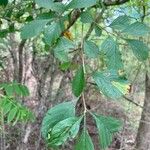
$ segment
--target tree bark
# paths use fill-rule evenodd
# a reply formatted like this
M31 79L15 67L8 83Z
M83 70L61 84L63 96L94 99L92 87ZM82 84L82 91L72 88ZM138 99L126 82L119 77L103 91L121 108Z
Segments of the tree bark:
M142 113L139 127L136 140L136 150L150 150L150 76L149 78L148 74L146 74L145 85L145 98L143 111Z

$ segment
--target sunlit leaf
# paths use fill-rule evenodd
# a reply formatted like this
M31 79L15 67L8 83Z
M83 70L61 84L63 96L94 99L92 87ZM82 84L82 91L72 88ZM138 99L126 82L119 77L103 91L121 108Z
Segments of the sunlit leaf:
M113 70L109 70L102 72L98 72L94 73L93 77L95 81L95 82L100 90L104 95L114 99L120 98L122 96L129 93L130 89L130 84L128 83L129 82L123 79L119 79L121 78L119 77L117 71Z

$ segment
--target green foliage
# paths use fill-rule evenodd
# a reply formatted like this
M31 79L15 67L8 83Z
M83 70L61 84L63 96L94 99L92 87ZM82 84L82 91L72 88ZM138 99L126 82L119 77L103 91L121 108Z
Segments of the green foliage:
M101 53L105 55L106 55L107 59L106 64L109 69L114 69L118 70L123 68L123 64L121 59L121 55L119 49L119 47L116 41L113 41L115 40L111 37L109 37L105 39L101 46Z
M125 15L121 16L120 16L115 19L109 26L110 27L116 30L120 30L123 34L124 33L135 36L143 36L148 34L149 32L150 34L150 28L145 24L141 22L135 22L131 24L131 23L133 20L127 16Z
M83 67L79 67L79 68L76 73L73 79L72 84L72 88L73 94L77 97L79 97L83 90L85 85L85 80Z
M70 50L70 49L74 49L74 45L72 41L71 41L66 38L60 38L58 41L57 45L54 50L54 54L56 58L57 58L61 61L64 62L68 62L69 60L68 54Z
M57 40L55 39L58 39L62 31L62 28L59 22L53 22L53 23L47 26L44 32L44 39L46 43L46 44L51 45Z
M91 137L90 137L88 132L85 128L85 130L83 130L80 136L77 140L77 142L75 146L75 150L94 150L94 145L93 145Z
M137 36L142 36L146 35L150 33L150 28L146 25L144 23L138 22L136 22L128 26L123 30L121 31L124 33L126 33L130 35Z
M67 139L75 138L79 130L81 119L82 121L82 118L72 117L70 118L68 118L59 122L53 127L51 131L49 131L48 135L49 137L48 142L49 146L51 146L52 147L61 145L65 142L66 142Z
M82 18L79 20L83 23L92 23L94 19L93 18L92 14L91 14L90 10L86 10L86 11L82 13L80 17Z
M95 81L95 82L102 93L107 96L114 99L120 98L122 96L128 93L130 89L129 83L124 79L120 78L118 72L115 70L106 70L108 71L99 72L95 72L93 76L93 77Z
M50 109L46 114L43 120L41 130L43 136L47 141L48 139L47 140L48 137L48 132L51 131L54 126L59 122L68 118L76 116L75 115L75 102L65 102L63 103L62 103Z
M131 48L135 56L141 61L143 61L147 59L148 58L149 50L149 49L146 44L141 41L132 39L128 39L126 40L129 45Z
M85 41L84 44L84 51L86 55L90 58L97 58L99 55L99 49L97 45L91 41Z
M34 119L32 112L25 107L23 106L13 98L8 96L3 96L2 98L1 96L0 103L0 108L3 114L3 118L4 116L6 120L6 123L14 125L18 122L22 122L23 120L23 122L30 121Z
M34 20L25 25L22 29L21 34L22 39L26 39L31 38L38 35L39 34L43 31L45 26L49 21L50 20L45 19L43 20Z
M20 83L13 82L15 83L6 83L0 84L0 89L3 89L6 93L8 96L17 96L15 95L22 96L29 96L29 92L28 88L24 85L21 85Z
M14 82L12 83L6 83L0 84L1 93L2 92L6 93L0 97L0 110L1 112L0 117L3 118L4 118L4 123L5 123L9 124L14 125L18 122L25 122L30 121L34 119L34 117L31 111L26 108L26 107L21 105L16 99L16 98L24 96L29 96L29 92L27 87L24 85L19 84L19 83Z
M108 117L100 115L100 116L96 114L93 114L93 116L96 122L96 124L98 131L99 136L99 140L101 148L101 149L105 149L110 145L112 141L112 137L114 133L119 131L121 129L122 123L118 120L114 118L110 117Z
M75 138L78 134L81 125L80 125L82 120L84 121L84 128L79 137L78 135L77 141L75 146L75 150L94 150L94 146L86 128L86 124L85 119L83 119L85 116L76 117L75 114L75 107L76 103L70 102L66 102L58 105L50 109L47 113L43 120L41 129L43 137L44 137L50 147L55 147L59 146L63 144L68 140ZM91 113L96 122L97 127L100 140L100 145L103 149L109 146L112 141L112 137L114 133L119 131L121 127L122 123L118 120L114 118L110 117L102 116L103 115L98 116L97 114L93 114Z
M65 6L61 3L57 2L53 2L53 0L42 0L44 1L39 0L35 0L36 3L41 7L42 7L53 10L54 11L61 13L62 12L65 10Z
M97 0L87 0L89 1L85 0L73 0L69 3L68 7L71 8L80 8L89 7L95 5L97 2Z
M95 31L95 35L99 37L102 35L102 29L98 26L96 25L94 29Z
M122 16L120 16L115 19L109 26L110 27L117 30L122 30L126 28L126 27L130 25L130 18L128 16L124 15Z

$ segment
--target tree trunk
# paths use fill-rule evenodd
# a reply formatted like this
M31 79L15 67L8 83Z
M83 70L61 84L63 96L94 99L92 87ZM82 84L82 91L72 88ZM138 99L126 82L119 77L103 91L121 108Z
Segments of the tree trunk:
M136 141L136 150L150 150L150 78L146 73L145 88L145 98L143 111L141 117L141 119L139 127L137 136Z

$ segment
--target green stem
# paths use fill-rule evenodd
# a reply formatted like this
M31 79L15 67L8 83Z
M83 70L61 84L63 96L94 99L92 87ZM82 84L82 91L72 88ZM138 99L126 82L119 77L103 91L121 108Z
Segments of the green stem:
M82 23L82 30L81 43L81 51L82 65L84 74L85 76L86 71L85 66L84 53L84 37L83 33L84 29L84 25ZM86 116L86 113L87 111L85 99L84 92L82 94L83 105L84 107L84 116Z
M6 150L5 144L6 146L5 141L5 128L4 119L3 110L1 108L0 112L1 110L1 120L2 134L2 149L5 150Z

